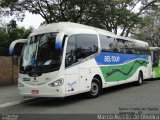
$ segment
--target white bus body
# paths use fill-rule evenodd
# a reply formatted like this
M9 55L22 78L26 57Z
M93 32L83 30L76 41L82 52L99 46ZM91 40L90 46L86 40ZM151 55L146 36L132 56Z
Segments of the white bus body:
M99 94L102 88L123 84L136 81L139 84L141 84L143 79L150 78L151 76L151 56L147 52L148 47L148 43L137 40L116 35L110 32L103 30L79 24L66 22L60 22L46 25L41 27L30 35L26 44L22 52L21 60L20 65L20 71L19 75L18 84L19 91L22 96L41 97L63 97L85 92L88 92L89 97L97 97ZM53 48L56 52L52 51L49 47L53 46Z

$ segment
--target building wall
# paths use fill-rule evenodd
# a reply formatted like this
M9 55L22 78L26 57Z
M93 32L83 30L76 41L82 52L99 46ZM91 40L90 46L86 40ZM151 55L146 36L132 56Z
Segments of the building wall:
M0 56L0 86L8 85L17 84L18 76L18 57L12 57Z

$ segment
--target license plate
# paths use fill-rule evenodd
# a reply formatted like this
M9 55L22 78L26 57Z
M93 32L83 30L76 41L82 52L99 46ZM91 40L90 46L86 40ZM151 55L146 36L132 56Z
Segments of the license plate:
M32 90L31 93L34 94L39 94L39 90Z

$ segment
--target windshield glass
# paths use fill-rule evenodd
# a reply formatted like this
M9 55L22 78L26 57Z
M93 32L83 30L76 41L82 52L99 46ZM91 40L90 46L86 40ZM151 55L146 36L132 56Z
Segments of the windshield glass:
M23 52L20 63L20 71L21 73L36 72L41 72L41 73L54 71L59 69L60 67L62 56L62 48L59 47L59 42L57 45L56 43L56 39L57 33L49 33L45 34L42 34L34 36L29 38L28 42L25 46Z

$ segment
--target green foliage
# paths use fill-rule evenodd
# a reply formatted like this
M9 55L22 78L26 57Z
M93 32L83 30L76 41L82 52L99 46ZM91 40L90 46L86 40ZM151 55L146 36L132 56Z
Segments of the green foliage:
M159 0L18 0L12 0L12 2L9 2L9 0L3 0L1 1L6 1L6 6L10 7L12 12L13 11L17 11L21 12L28 11L34 14L38 14L42 16L45 20L46 23L58 22L63 21L67 21L84 24L104 29L111 31L117 34L119 28L122 30L121 35L124 36L128 36L130 33L131 29L142 24L143 24L142 14L146 13L151 9L156 8L156 3L159 3ZM141 8L135 12L134 10L135 8L138 4L141 4ZM17 17L22 17L22 21L24 16L22 15Z
M8 55L8 49L12 41L16 40L17 39L24 39L22 38L26 39L32 31L33 30L32 28L26 29L23 27L17 27L16 21L12 20L11 19L10 23L5 26L0 27L0 34L1 32L0 37L0 56L2 55L6 55L4 56Z
M0 0L0 23L1 21L1 20L5 18L6 17L10 16L14 16L15 19L19 21L22 21L25 16L24 12L26 12L21 9L22 8L17 7L17 5L19 2L19 0Z
M143 24L142 24L138 26L137 27L136 29L132 29L132 37L148 42L150 46L159 47L160 47L160 5L159 7L155 7L154 5L153 9L150 8L151 11L146 14L143 19Z

